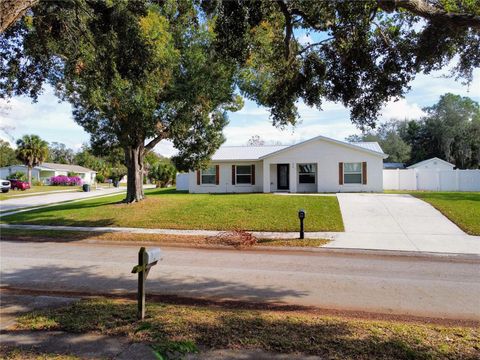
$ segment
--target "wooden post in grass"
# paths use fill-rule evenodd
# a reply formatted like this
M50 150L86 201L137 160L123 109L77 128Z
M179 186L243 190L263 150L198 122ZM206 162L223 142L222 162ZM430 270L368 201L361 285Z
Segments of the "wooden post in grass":
M146 251L145 247L141 247L141 248L138 254L138 265L142 267L142 270L138 272L138 292L137 296L138 304L137 313L137 317L139 320L143 320L145 316L145 288L146 272L145 255L144 257Z
M138 277L137 310L137 317L139 320L143 320L145 316L145 300L146 296L145 287L146 280L151 267L157 264L161 257L161 252L159 248L155 248L148 251L143 247L141 247L138 254L138 265L133 268L132 273L138 273Z

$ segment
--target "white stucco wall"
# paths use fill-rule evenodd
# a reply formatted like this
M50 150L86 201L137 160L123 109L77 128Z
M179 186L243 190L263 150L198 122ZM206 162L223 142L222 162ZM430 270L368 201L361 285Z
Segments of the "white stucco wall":
M196 171L189 171L189 193L238 193L261 192L263 191L263 167L261 161L253 162L239 162L212 162L211 165L219 165L220 176L219 179L219 185L211 184L197 185L197 178ZM252 165L255 164L255 185L245 184L238 184L232 185L232 165Z
M290 163L290 191L295 192L304 191L298 182L297 164L313 163L317 163L317 177L316 182L317 192L379 192L383 190L383 161L382 157L359 150L322 140L316 140L281 152L275 155L270 156L264 159L264 166L272 168L272 164L283 163ZM349 184L339 185L339 162L367 162L367 184ZM275 191L277 183L270 178L263 181L270 181L265 190L266 192Z
M25 166L21 165L11 165L13 166L4 167L0 168L0 178L4 179L8 178L11 174L17 172L21 172L25 173L25 177L27 173L27 169ZM39 174L40 174L39 170L34 168L33 170L32 168L32 180L39 180Z

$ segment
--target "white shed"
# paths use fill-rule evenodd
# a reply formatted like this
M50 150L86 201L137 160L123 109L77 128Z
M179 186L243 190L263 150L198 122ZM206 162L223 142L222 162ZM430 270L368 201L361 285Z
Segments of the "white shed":
M455 165L436 157L429 159L417 163L407 167L408 169L427 170L453 170L455 166Z

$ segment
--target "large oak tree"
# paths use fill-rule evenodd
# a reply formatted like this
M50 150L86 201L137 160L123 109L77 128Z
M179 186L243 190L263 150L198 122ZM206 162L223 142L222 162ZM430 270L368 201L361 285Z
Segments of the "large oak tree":
M124 151L128 175L126 203L143 200L144 155L162 140L170 139L179 151L177 158L181 167L190 169L203 166L224 140L222 130L227 123L226 110L236 110L241 103L234 93L234 66L217 56L212 44L214 37L211 21L199 21L198 9L191 0L166 1L159 5L149 1L117 1L113 2L79 0L70 2L40 2L31 13L7 31L1 40L1 52L6 60L0 66L0 95L7 96L28 92L33 98L40 92L43 82L48 80L62 99L70 102L74 108L73 117L91 136L92 146L105 152L121 147Z

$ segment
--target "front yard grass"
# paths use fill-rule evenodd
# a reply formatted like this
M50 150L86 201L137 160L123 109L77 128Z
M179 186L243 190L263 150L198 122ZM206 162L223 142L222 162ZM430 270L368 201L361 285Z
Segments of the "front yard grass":
M124 195L93 199L25 212L3 217L2 221L10 223L54 225L87 226L106 226L148 228L263 231L299 231L299 222L297 214L299 209L305 209L307 214L305 222L305 231L343 231L343 223L336 196L282 196L271 194L190 194L169 189L153 189L146 191L147 198L140 203L128 204L121 203Z
M45 193L56 191L63 191L67 190L76 191L80 191L82 187L74 186L52 186L42 185L40 186L33 186L29 189L24 191L15 190L11 190L7 193L0 193L0 200L14 199L29 196L43 195Z
M136 321L136 302L130 300L95 298L81 301L63 308L38 311L20 317L16 326L18 330L60 330L77 333L94 332L112 336L126 336L132 341L147 343L165 358L176 352L194 352L200 349L258 349L280 353L300 353L319 356L326 359L477 359L480 355L480 334L478 328L472 327L448 326L388 320L374 320L325 315L320 312L269 308L261 309L219 305L207 306L200 304L173 304L148 302L145 321Z
M480 192L434 192L418 191L414 192L408 191L403 192L389 192L392 193L407 193L429 203L451 220L467 233L471 235L480 235Z

